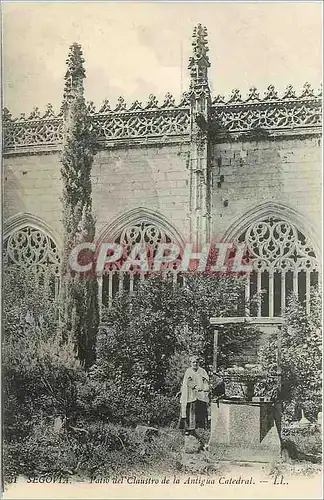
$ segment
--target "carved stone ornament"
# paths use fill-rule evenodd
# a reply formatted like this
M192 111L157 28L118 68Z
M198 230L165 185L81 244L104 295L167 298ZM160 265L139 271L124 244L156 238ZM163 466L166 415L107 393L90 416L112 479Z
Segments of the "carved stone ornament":
M12 116L9 110L5 107L3 110L3 116L2 114L3 120L4 121L8 121L12 120Z
M103 102L103 103L99 111L99 113L107 113L111 112L111 109L110 104L108 99L105 99Z
M183 107L191 105L190 104L190 96L188 92L184 92L182 95L179 106Z
M54 110L52 104L50 103L48 103L46 109L46 110L43 116L42 117L43 119L47 119L54 118L55 116Z
M95 106L93 102L94 101L91 101L87 103L87 110L90 115L94 115L96 112Z
M16 231L8 237L4 244L4 257L7 264L31 270L36 274L41 274L50 270L55 275L59 275L60 257L59 252L55 244L51 238L42 231L33 227L27 226Z
M239 239L245 242L249 256L251 260L254 269L273 272L278 271L294 270L297 272L309 270L314 271L318 270L318 261L311 243L298 231L294 225L288 222L271 217L255 223L247 230L244 236Z
M268 88L262 101L255 87L251 88L246 99L242 99L241 93L236 89L232 93L230 98L226 101L223 96L217 96L212 102L210 111L211 123L218 123L217 129L227 133L247 132L262 129L266 131L294 130L303 129L320 131L322 123L321 90L316 96L309 83L305 83L299 98L290 85L280 99L272 84ZM150 95L145 109L138 100L127 110L124 98L120 97L114 110L111 109L107 99L96 113L93 102L89 106L90 116L99 141L109 145L109 140L122 139L131 140L137 138L188 136L190 120L190 102L199 98L209 98L209 88L202 85L183 93L178 106L170 93L166 94L163 104L159 108L157 99L154 95ZM48 104L45 112L42 116L39 109L35 108L27 119L24 113L18 118L13 118L8 109L4 108L3 115L4 152L13 149L17 152L20 147L32 151L36 145L43 148L60 147L63 136L63 106L56 116L52 106Z
M114 111L117 112L123 111L126 110L126 103L123 97L121 96L120 96L117 101L116 107L115 107Z
M306 82L303 87L303 89L302 93L300 97L302 99L307 99L311 98L311 99L315 97L314 91L313 90L311 86L308 82Z
M255 88L250 89L247 99L241 102L239 102L240 106L236 106L236 102L239 97L237 91L233 91L230 99L226 102L222 102L221 99L214 99L212 106L212 121L221 125L222 129L232 132L244 132L257 130L261 129L265 131L276 130L296 130L306 128L318 127L320 129L322 122L322 114L321 103L320 98L315 96L309 85L305 83L301 96L297 97L293 88L289 85L280 99L277 92L272 85L269 86L263 100L259 100L259 95Z
M260 95L256 88L254 86L249 89L248 97L246 101L246 102L253 101L260 101Z
M171 108L175 107L175 100L172 95L168 92L165 96L164 102L163 103L161 107L163 108L168 107L168 108L173 107Z
M293 85L288 85L282 99L284 100L287 99L296 99L296 96L295 91L292 86Z
M123 256L119 262L113 262L105 267L105 273L118 270L127 258L135 244L139 244L143 245L148 262L155 256L158 243L171 243L171 237L165 233L165 231L152 222L143 221L135 224L132 224L125 227L118 238L116 238L115 243L120 244L123 248ZM130 271L132 271L131 267Z
M39 119L40 117L40 111L38 107L35 107L28 118L30 120Z
M150 93L148 102L145 108L146 109L157 109L158 107L158 101L155 95L151 94Z
M274 85L269 85L266 92L265 93L265 100L277 100L278 98L278 94L276 90L275 89Z
M130 106L129 111L132 111L143 110L143 108L142 103L137 100L135 100L133 104Z
M215 104L224 104L225 102L225 97L221 95L217 95L212 102L213 106Z

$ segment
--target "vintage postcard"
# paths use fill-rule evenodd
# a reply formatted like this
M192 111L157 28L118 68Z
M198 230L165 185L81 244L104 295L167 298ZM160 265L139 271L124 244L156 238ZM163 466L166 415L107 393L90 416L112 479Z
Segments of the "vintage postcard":
M4 499L71 498L209 498L322 499L322 209L322 3L314 2L3 2L2 7L2 373L2 493Z

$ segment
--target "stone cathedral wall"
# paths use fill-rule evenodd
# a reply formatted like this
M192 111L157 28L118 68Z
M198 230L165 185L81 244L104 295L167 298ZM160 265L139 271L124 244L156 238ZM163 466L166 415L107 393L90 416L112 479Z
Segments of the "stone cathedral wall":
M319 238L321 233L321 140L317 137L297 137L293 139L286 138L273 140L226 142L213 145L211 159L212 218L211 233L218 238L223 236L236 219L254 207L269 201L286 205L301 213L314 229ZM190 175L188 164L188 144L175 144L174 145L108 149L100 151L95 158L92 173L94 213L97 219L97 236L111 222L127 211L141 207L158 212L165 216L186 239L190 239L189 231ZM32 214L48 223L58 235L62 233L61 216L61 202L60 157L59 152L11 155L4 158L4 221L20 213Z
M178 145L166 146L142 147L101 150L95 157L92 172L93 210L96 218L97 237L114 220L126 212L140 208L158 212L168 219L184 237L188 237L189 187L190 178L187 163L188 146ZM62 190L60 175L60 154L56 152L51 154L19 155L4 158L4 221L20 213L31 214L42 219L61 235L62 231L62 208L60 198Z
M209 59L208 52L207 29L199 24L194 30L192 43L193 51L189 61L190 85L177 104L169 92L161 103L151 94L146 102L135 101L129 107L121 96L113 108L107 99L97 110L93 102L87 103L88 117L99 146L92 168L93 208L97 221L97 239L110 233L109 227L120 227L119 219L127 226L127 213L151 213L157 225L160 219L181 242L191 242L198 246L211 239L227 239L235 236L241 222L267 203L282 210L282 216L292 223L319 248L321 237L321 178L322 90L316 91L307 82L299 92L289 85L280 96L272 84L262 94L253 86L245 97L235 88L229 98L211 95L208 78ZM60 163L65 118L63 108L57 114L49 103L44 114L36 107L29 116L12 117L6 108L3 115L4 187L4 223L22 213L42 220L61 239L62 221ZM265 212L261 215L273 217L275 209Z
M321 223L321 187L322 157L321 140L317 137L297 137L293 138L281 138L269 140L227 142L213 145L212 154L212 230L213 234L222 236L237 219L257 206L269 202L284 205L300 213L314 229L314 237L318 239L315 244L320 245Z
M57 233L61 235L62 229L61 223L62 215L62 208L60 199L62 191L62 186L60 176L60 164L59 153L43 154L39 154L18 155L5 157L3 163L3 189L4 201L3 206L4 222L14 216L21 214L30 214L41 219L45 222Z
M188 222L190 177L187 165L187 147L175 145L171 146L154 146L143 148L120 149L101 151L96 157L92 173L94 205L94 212L97 217L97 234L101 233L104 227L124 213L139 207L158 212L169 220L176 229L185 237L189 236Z

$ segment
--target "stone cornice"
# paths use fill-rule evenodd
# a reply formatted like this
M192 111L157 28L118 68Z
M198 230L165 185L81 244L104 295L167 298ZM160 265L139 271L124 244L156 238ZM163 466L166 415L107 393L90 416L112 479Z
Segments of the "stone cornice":
M322 96L321 91L315 94L309 84L305 84L302 92L298 97L290 85L280 98L274 87L270 85L262 99L254 87L244 100L238 90L234 90L228 100L218 95L212 102L209 113L210 119L209 127L212 141L237 140L251 140L267 138L277 138L322 135ZM180 103L176 104L170 93L166 95L163 103L159 105L156 96L150 95L146 106L136 100L128 109L123 98L119 98L115 108L111 109L107 100L97 112L92 101L88 105L89 116L96 131L99 145L103 149L185 143L190 140L190 93L185 93ZM36 107L29 117L12 118L8 110L4 109L3 120L3 150L5 155L46 153L60 150L63 136L63 112L55 113L52 106L48 105L45 113L41 114Z
M226 101L222 96L217 96L212 103L211 119L214 136L223 139L227 137L252 140L256 138L295 136L321 134L322 126L322 94L321 89L316 95L307 82L303 88L302 94L298 96L289 84L285 92L280 98L274 87L270 85L262 99L254 87L250 89L247 98L243 100L239 90L233 90L231 97Z

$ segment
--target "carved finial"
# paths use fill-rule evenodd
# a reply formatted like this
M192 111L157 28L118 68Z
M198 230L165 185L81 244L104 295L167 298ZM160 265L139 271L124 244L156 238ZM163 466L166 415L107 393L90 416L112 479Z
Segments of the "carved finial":
M277 100L278 98L278 94L276 90L275 89L274 85L269 85L266 92L265 93L265 100Z
M146 107L146 109L156 109L158 106L158 102L157 97L150 93L148 103Z
M143 109L142 104L140 101L137 100L136 99L130 107L129 110L132 111L141 110Z
M292 85L288 85L286 88L285 92L283 96L283 99L296 99L296 95Z
M99 113L107 113L111 111L111 109L110 104L108 99L105 99L103 102L103 104L99 111Z
M83 80L85 77L85 70L83 66L84 60L81 45L75 43L70 46L70 51L68 57L66 61L68 68L65 75L65 86L63 100L67 102L74 98L78 95L83 95Z
M87 104L87 110L90 115L92 115L96 113L96 111L95 106L93 101L89 101Z
M9 110L5 107L3 109L3 121L10 121L12 120L12 116Z
M32 120L35 119L39 119L40 117L40 111L38 107L34 107L31 113L28 118L28 119Z
M213 105L218 104L224 104L225 102L225 97L219 94L214 98L214 99L212 103Z
M169 93L170 92L166 93L164 101L162 105L162 107L174 107L175 105L175 100L172 95L173 94Z
M188 92L183 92L180 102L179 106L189 106L190 104L190 98Z
M55 115L53 107L51 103L48 103L46 107L46 110L42 118L44 119L51 118L55 117Z
M193 49L193 56L190 57L188 67L190 71L191 80L190 89L192 90L197 87L204 87L208 86L208 69L210 65L209 59L207 53L209 51L207 37L207 28L200 24L194 28L193 35L193 39L192 43Z
M303 86L303 90L301 95L300 98L314 98L315 96L314 92L311 86L307 81Z
M234 89L233 91L232 89L232 93L229 100L228 99L228 103L241 102L242 102L242 99L240 91L238 89Z
M248 97L246 101L259 101L260 99L260 95L255 86L254 86L249 89Z
M123 97L121 96L120 96L117 101L117 104L114 111L122 111L126 110L126 103Z

